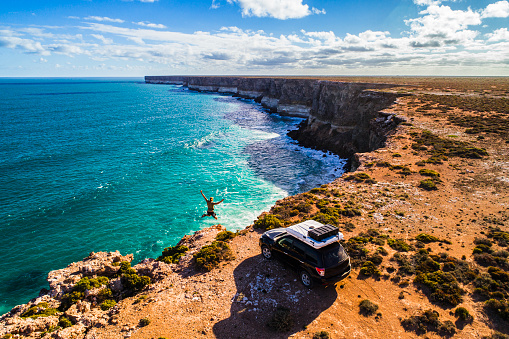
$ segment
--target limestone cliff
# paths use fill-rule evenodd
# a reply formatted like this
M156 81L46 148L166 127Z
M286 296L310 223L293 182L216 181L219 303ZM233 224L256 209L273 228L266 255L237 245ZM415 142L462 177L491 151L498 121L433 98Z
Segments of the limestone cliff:
M366 152L381 147L385 141L387 134L402 120L393 114L386 114L381 111L393 104L397 97L394 93L383 92L378 90L397 86L389 84L357 83L338 82L312 79L267 78L247 77L197 77L175 76L146 76L144 80L148 83L167 84L180 84L187 87L191 90L224 93L242 97L254 99L272 112L276 112L282 115L296 116L307 119L300 125L298 130L292 131L288 134L306 147L313 147L330 151L345 157L351 157L358 152Z

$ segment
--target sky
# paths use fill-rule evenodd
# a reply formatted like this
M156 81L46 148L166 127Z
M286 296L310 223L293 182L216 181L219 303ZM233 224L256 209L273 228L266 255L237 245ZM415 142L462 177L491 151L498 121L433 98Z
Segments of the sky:
M188 1L166 0L13 0L0 2L0 77L72 77L170 75L403 75L467 76L509 76L509 0L339 0L198 0Z

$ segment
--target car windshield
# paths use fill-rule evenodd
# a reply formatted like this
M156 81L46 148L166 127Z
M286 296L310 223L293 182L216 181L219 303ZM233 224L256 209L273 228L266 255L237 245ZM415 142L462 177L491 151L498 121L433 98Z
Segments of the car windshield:
M346 253L341 245L337 246L327 247L323 253L323 258L324 268L334 266L341 262L348 257Z

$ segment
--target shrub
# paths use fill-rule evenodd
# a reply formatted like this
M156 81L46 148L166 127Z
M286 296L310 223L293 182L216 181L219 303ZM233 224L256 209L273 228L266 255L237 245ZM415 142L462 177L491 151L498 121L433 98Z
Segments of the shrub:
M73 325L71 321L66 317L62 316L59 320L58 326L62 327L63 328L67 328L72 326Z
M344 229L349 232L353 231L355 229L355 225L354 224L350 222L346 222L344 225Z
M404 240L398 239L388 239L388 243L391 248L400 252L407 252L412 249L411 245L407 244Z
M21 318L31 318L33 319L41 317L53 316L60 312L56 309L52 308L48 308L48 304L46 302L42 302L38 304L31 307L20 315Z
M289 309L284 307L277 307L272 317L267 324L268 327L274 331L279 332L285 332L290 331L293 326L294 321Z
M139 323L139 327L144 327L149 325L151 321L150 320L150 319L146 317L141 319L140 319Z
M383 247L381 247L381 246L377 248L376 252L383 256L385 256L389 254L387 250Z
M458 318L464 321L469 321L473 319L473 317L472 317L467 309L463 307L459 307L455 309L454 315Z
M377 182L373 179L367 174L363 172L359 172L359 173L352 174L344 178L344 180L351 181L349 180L353 180L357 182L374 183L376 183Z
M195 262L197 267L204 270L209 271L218 266L221 261L233 259L233 255L231 250L227 243L220 241L215 241L208 245L204 246L196 253L194 255Z
M101 310L105 311L115 306L117 301L110 299L107 300L103 301L100 305Z
M401 320L402 326L408 331L413 331L419 334L423 334L430 331L438 333L440 335L449 337L455 334L456 330L454 324L450 321L445 321L443 324L439 319L439 312L429 309L420 315L412 316L409 318Z
M227 241L234 238L237 234L233 232L225 230L225 231L220 232L217 234L215 239L218 241Z
M178 263L179 259L190 249L186 246L181 245L178 245L174 246L168 247L163 250L162 255L157 258L157 260L167 263L167 264Z
M362 274L366 276L379 276L382 274L381 273L376 267L373 262L369 261L365 261L362 266L360 272Z
M84 277L77 282L73 288L74 291L85 292L86 290L90 290L94 288L96 288L109 283L109 279L107 277L101 276L96 277L98 278L94 278Z
M509 339L509 335L504 334L499 332L494 332L492 335L488 336L483 336L482 339Z
M314 339L330 339L330 334L326 331L322 331L314 333L313 338Z
M256 220L254 224L254 228L259 228L267 230L268 230L281 227L284 225L282 223L278 218L271 214L266 214L260 219Z
M428 179L420 181L419 187L424 189L428 191L437 190L438 190L438 188L435 182L431 179Z
M377 304L374 303L367 299L364 299L359 303L360 313L364 315L365 316L369 316L375 314L375 313L378 309L379 308Z
M489 299L485 304L486 308L490 309L494 311L503 319L507 321L509 321L509 305L507 300L503 300Z
M431 235L423 233L421 233L415 237L416 240L425 243L437 242L441 240L438 237Z
M151 283L151 281L150 277L146 276L140 276L137 274L124 274L121 279L123 286L129 290L134 292L137 291L142 290L143 288Z
M440 174L437 172L433 170L427 169L420 169L419 172L420 175L425 176L436 178L440 177Z
M430 299L439 302L443 302L455 306L462 302L462 294L465 292L460 288L456 278L452 274L445 272L439 270L439 271L428 273L421 273L416 276L413 283L421 284L428 287L431 292Z

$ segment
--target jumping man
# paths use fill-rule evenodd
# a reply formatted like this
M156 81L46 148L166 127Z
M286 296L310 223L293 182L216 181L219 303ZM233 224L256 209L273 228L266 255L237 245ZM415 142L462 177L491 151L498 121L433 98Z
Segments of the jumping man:
M213 197L212 197L209 199L206 198L201 189L200 192L205 200L207 204L207 213L202 215L201 217L211 216L214 217L217 221L217 217L215 212L214 211L214 206L219 204L225 200L223 199L218 202L213 202Z

